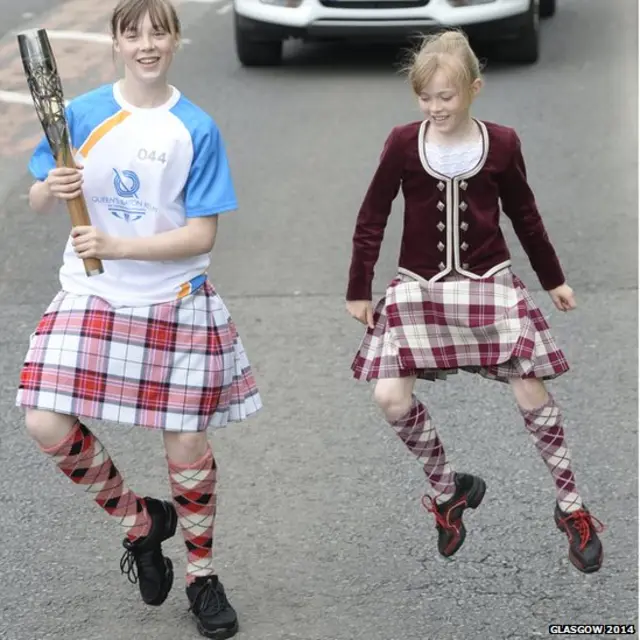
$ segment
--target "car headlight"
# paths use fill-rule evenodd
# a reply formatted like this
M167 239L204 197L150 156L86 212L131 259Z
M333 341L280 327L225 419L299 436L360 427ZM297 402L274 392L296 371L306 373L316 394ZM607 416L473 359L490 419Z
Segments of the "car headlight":
M454 7L473 6L478 5L489 4L494 2L497 0L448 0L449 4Z
M290 8L296 8L300 6L304 0L260 0L263 4L267 4L273 6L283 7Z

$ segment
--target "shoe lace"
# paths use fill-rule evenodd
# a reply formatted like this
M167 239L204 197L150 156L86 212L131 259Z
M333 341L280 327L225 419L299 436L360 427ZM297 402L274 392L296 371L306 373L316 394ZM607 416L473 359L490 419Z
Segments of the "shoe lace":
M580 509L561 519L561 523L565 526L565 529L568 533L570 542L573 542L573 533L568 525L572 524L576 531L579 537L579 547L580 551L584 550L591 538L591 530L601 533L604 529L604 524L594 516L583 509Z
M446 515L441 513L437 508L436 500L431 496L425 495L422 499L422 504L426 510L434 515L436 522L436 528L438 525L445 530L453 531L457 534L459 534L459 527L449 521L449 516L452 510L447 508Z
M135 542L125 539L123 543L125 550L120 561L120 569L122 574L126 574L128 579L133 584L137 584L139 577L139 573L143 573L145 569L154 570L154 551L150 549L143 551L136 549Z
M132 584L136 584L138 580L137 568L135 561L135 555L132 547L127 545L128 541L125 541L125 551L122 556L120 562L120 569L122 574L126 574L128 579Z
M189 608L189 612L193 611L198 612L212 608L211 615L214 615L224 609L226 605L225 599L221 591L217 589L212 578L208 578L198 591L195 596L191 605Z

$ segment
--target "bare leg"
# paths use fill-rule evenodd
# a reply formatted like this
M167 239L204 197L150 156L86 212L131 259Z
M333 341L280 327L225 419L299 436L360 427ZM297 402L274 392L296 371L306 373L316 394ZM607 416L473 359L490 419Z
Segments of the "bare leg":
M47 448L52 447L65 439L69 434L77 421L77 417L47 411L31 409L27 409L25 415L25 422L28 433L42 448Z

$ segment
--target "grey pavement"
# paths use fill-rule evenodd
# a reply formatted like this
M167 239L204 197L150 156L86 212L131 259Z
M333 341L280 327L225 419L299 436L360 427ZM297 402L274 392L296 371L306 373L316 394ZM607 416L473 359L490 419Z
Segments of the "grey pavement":
M526 433L507 388L469 375L418 387L418 395L428 403L453 466L485 476L489 488L483 506L466 519L469 534L463 549L449 562L437 556L434 522L419 504L425 487L422 471L373 407L368 386L351 380L349 366L362 332L347 316L343 304L353 223L385 136L393 125L420 117L407 86L395 71L395 51L331 46L288 47L286 64L280 69L243 70L233 54L232 14L218 14L215 6L187 4L186 34L192 41L176 62L175 79L184 92L211 112L225 136L240 199L240 211L222 222L210 276L236 319L266 404L259 416L211 435L220 469L216 549L218 570L242 621L238 640L514 640L547 637L549 624L637 624L638 397L637 392L637 5L631 0L560 0L558 16L543 24L543 57L535 68L510 67L490 58L477 116L517 127L522 138L531 180L551 236L578 297L579 310L565 316L553 310L508 227L515 267L542 307L574 368L550 387L564 409L577 479L588 505L604 523L605 564L599 573L585 577L568 563L566 540L553 524L554 486ZM0 211L0 327L0 425L0 575L0 639L5 640L173 640L199 637L188 615L181 579L186 560L179 535L166 546L177 567L178 580L166 604L158 610L143 607L134 588L118 572L121 532L38 452L23 431L20 411L13 406L17 378L29 335L57 287L56 270L69 224L65 214L38 218L26 209L26 157L18 154ZM136 492L167 496L169 491L159 435L109 424L93 425ZM397 201L377 270L376 292L393 276L401 226L401 200Z

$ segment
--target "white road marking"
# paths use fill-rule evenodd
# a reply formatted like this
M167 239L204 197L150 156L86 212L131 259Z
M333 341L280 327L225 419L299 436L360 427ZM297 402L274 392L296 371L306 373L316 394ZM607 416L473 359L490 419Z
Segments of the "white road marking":
M113 43L110 35L105 33L92 32L72 31L52 30L46 29L50 40L71 40L100 43L109 44Z
M0 90L0 102L3 102L11 104L16 104L29 105L33 106L33 102L32 98L30 94L12 91L6 91Z
M77 41L99 43L111 45L112 43L112 39L110 35L105 33L91 32L57 30L47 29L48 36L51 41L58 40L72 40ZM184 44L191 44L191 39L184 38L180 40Z

